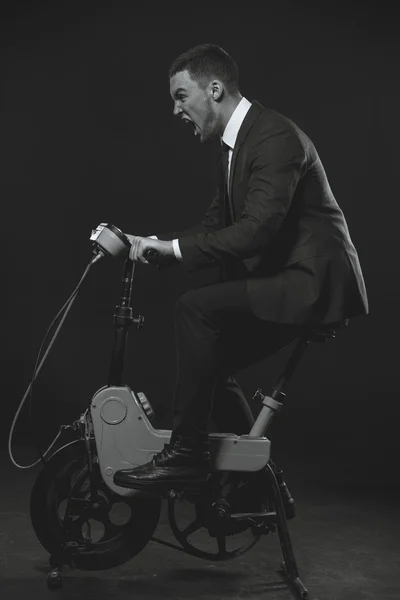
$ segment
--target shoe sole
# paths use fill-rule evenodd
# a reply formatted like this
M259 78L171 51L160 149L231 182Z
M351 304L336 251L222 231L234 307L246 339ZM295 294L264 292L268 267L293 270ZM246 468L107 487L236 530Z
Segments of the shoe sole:
M152 493L161 494L170 490L183 491L194 491L194 489L202 489L207 482L208 476L206 478L195 480L171 480L163 482L158 481L140 482L135 482L120 480L118 478L114 478L114 483L121 487Z

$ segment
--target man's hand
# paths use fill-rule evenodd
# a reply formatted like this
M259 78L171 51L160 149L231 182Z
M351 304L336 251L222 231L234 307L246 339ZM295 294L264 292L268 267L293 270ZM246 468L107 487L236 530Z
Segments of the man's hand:
M128 238L132 245L129 254L129 258L135 262L141 262L148 265L149 263L144 256L145 251L151 248L157 251L158 254L162 257L168 257L171 259L175 258L175 255L172 241L163 241L152 238L135 236L129 234L125 234Z

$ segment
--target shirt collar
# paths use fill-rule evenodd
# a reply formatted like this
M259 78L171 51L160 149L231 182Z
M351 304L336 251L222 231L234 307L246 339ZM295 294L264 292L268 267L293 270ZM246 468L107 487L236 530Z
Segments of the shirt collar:
M245 117L247 113L251 106L251 103L244 97L242 97L241 101L240 101L227 124L222 137L222 141L229 146L230 149L233 150L235 145L238 133Z

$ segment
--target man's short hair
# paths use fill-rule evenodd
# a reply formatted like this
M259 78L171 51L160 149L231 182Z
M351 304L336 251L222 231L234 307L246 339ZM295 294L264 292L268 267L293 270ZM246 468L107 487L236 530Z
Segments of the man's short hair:
M183 53L174 60L169 70L169 78L171 78L177 73L187 70L192 79L196 80L201 87L205 87L210 80L214 77L220 79L226 87L229 93L234 93L238 91L239 81L238 67L232 57L224 50L220 46L213 44L202 44L194 47Z

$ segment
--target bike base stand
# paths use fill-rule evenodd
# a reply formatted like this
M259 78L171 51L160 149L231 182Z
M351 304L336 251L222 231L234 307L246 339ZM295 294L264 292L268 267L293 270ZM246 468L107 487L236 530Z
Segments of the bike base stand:
M308 591L299 577L298 569L288 528L282 499L278 483L272 467L268 464L266 468L275 509L275 521L277 528L282 552L284 561L281 564L281 570L291 587L298 597L304 600L308 597Z
M305 600L308 596L308 591L300 579L286 518L285 511L279 486L273 469L269 463L265 468L267 477L266 484L267 488L266 493L271 500L274 510L266 512L250 513L241 513L231 514L230 518L234 520L249 520L253 521L255 525L261 528L265 528L266 532L270 531L274 533L277 529L283 557L283 561L280 566L280 570L295 593L301 600Z

